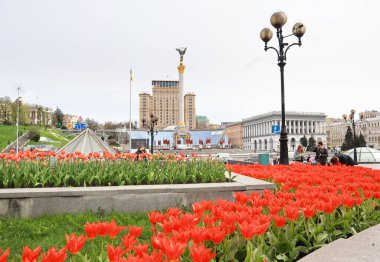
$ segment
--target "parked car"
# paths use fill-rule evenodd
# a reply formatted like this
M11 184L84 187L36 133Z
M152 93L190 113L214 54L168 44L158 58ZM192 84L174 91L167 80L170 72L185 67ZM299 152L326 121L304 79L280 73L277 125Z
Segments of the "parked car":
M225 163L229 162L228 161L228 160L232 160L233 159L230 155L229 153L217 153L214 158L216 160L221 161Z

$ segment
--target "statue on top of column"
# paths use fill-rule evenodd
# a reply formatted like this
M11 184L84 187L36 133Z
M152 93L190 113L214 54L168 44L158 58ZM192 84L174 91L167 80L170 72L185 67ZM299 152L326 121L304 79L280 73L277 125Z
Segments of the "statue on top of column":
M183 63L183 55L186 53L187 47L179 47L181 48L177 48L175 49L179 52L180 56L180 63Z

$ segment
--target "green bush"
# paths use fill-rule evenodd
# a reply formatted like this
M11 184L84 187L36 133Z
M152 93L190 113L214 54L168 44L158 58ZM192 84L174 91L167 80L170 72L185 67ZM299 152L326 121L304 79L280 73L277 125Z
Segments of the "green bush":
M40 139L40 132L36 129L31 129L30 131L29 129L28 138L36 142L38 142Z

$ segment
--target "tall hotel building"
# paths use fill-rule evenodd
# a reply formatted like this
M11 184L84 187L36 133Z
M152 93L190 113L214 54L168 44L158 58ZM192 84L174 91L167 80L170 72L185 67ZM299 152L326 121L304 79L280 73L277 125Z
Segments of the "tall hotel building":
M179 96L179 81L153 80L152 83L152 95L146 92L140 93L139 98L140 101L139 106L139 123L142 128L142 119L144 118L149 121L149 115L152 111L159 118L157 126L158 129L163 129L169 126L174 126L178 124L179 114L178 102ZM188 93L184 95L185 122L190 130L195 129L196 125L195 93Z

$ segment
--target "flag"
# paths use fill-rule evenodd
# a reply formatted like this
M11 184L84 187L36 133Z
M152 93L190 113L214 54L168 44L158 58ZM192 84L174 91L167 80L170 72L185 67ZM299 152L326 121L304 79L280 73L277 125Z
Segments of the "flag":
M133 78L132 69L130 69L130 81L133 81Z

